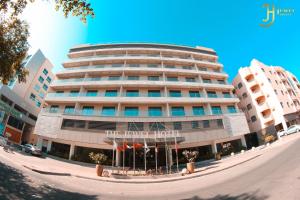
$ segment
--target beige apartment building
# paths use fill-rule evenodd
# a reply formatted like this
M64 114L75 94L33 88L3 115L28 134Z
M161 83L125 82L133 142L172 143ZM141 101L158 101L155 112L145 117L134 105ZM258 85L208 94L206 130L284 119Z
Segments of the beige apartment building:
M54 78L52 71L53 66L40 50L38 50L33 54L26 57L22 64L28 70L29 74L26 78L26 83L20 83L15 79L9 81L8 85L0 85L0 135L7 137L11 141L15 143L35 143L35 138L32 134L38 115L44 104L44 100L50 84Z
M154 147L158 147L160 165L163 165L166 153L170 162L174 157L174 149L178 143L179 152L185 149L198 149L200 153L199 159L207 159L212 157L214 153L221 150L223 143L231 143L237 152L246 144L244 135L250 132L249 131L244 113L239 111L238 106L239 100L233 93L234 88L227 80L228 76L223 70L223 65L218 62L218 56L213 49L201 47L196 48L181 46L158 44L137 44L84 45L71 48L68 55L69 60L63 63L64 69L56 74L57 79L51 83L49 92L45 99L48 106L39 114L35 132L38 136L38 145L46 149L51 154L75 160L84 161L88 159L87 153L94 151L101 151L108 155L111 163L113 144L117 144L119 150L115 152L117 166L124 161L126 166L132 166L132 146L149 146L150 150L148 161L153 163ZM136 150L137 166L142 165L142 158L138 158L141 154Z
M252 132L256 132L261 139L264 134L269 133L274 134L278 131L284 129L293 124L300 123L300 84L296 77L291 73L285 70L284 68L276 66L268 66L262 63L257 60L253 59L249 67L244 67L239 69L238 74L233 81L236 93L240 100L239 107L241 109L245 112L250 130Z

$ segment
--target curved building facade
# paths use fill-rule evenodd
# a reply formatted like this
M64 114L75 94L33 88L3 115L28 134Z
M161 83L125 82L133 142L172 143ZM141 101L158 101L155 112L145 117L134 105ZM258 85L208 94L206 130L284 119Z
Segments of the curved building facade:
M233 147L246 146L244 135L249 132L245 116L238 108L239 99L232 93L233 87L227 80L228 76L223 70L223 65L218 62L218 56L214 50L202 47L191 48L193 47L156 44L112 44L108 45L82 45L70 49L67 62L63 63L64 69L56 74L57 78L50 86L50 90L45 100L48 105L39 115L35 131L39 138L38 143L43 149L64 157L77 160L85 153L91 151L102 151L111 157L112 151L116 146L115 157L117 166L124 161L126 166L131 167L132 149L137 143L141 147L149 146L149 164L153 156L154 149L158 148L159 160L167 156L170 162L174 157L174 148L181 150L185 149L196 148L200 151L200 159L210 158L215 153L222 148L223 142L232 142Z

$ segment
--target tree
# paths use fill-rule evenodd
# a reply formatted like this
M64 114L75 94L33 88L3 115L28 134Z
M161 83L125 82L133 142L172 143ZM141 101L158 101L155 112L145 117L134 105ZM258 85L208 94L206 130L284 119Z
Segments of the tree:
M0 80L3 84L7 84L9 80L15 77L17 78L19 82L25 82L28 71L22 66L22 62L25 58L29 47L27 40L29 36L28 26L27 23L17 18L21 14L26 7L28 3L32 3L36 0L0 0ZM53 0L55 3L55 8L58 12L61 8L66 18L71 14L74 16L79 17L80 15L80 20L85 24L87 16L94 17L94 12L87 0Z

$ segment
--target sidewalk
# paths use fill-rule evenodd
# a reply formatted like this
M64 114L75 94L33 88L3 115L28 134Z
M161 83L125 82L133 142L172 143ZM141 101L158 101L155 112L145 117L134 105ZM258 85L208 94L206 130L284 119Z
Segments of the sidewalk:
M121 176L117 177L96 177L95 165L91 164L81 163L48 157L44 158L33 157L33 156L23 153L18 152L10 153L5 152L1 147L0 152L0 158L4 160L9 160L22 167L24 167L38 173L47 175L68 176L107 182L122 183L149 183L168 182L189 179L204 176L222 171L253 160L267 152L273 149L294 141L300 138L300 132L283 138L268 146L264 145L248 151L231 156L226 157L218 161L213 160L201 162L202 167L197 168L195 173L183 176L179 173L167 175L143 176L124 176L121 180ZM109 168L108 171L112 172Z

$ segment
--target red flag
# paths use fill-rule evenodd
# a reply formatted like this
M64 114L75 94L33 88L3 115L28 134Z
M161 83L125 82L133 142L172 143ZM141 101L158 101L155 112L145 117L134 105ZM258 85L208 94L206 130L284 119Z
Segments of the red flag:
M138 149L142 148L144 146L142 144L138 143L134 143L133 146L133 148Z

